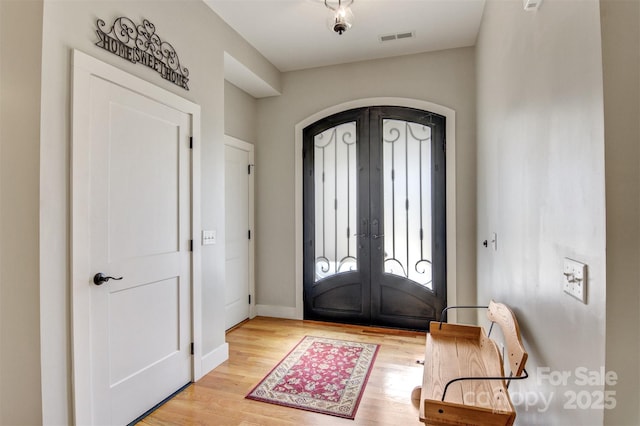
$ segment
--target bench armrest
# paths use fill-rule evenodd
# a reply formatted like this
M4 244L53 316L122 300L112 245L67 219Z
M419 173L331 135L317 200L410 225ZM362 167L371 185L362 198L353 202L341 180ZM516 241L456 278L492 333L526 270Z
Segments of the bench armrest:
M450 309L487 309L490 307L486 306L464 306L460 305L462 306L449 306L443 309L441 313L441 318L439 322L439 329L442 329L443 319L446 312Z
M526 369L523 369L523 375L516 377L512 376L498 377L462 377L449 380L445 386L441 400L443 402L444 402L447 391L450 384L460 381L477 380L502 380L502 381L506 380L509 382L512 380L521 380L525 379L529 377Z

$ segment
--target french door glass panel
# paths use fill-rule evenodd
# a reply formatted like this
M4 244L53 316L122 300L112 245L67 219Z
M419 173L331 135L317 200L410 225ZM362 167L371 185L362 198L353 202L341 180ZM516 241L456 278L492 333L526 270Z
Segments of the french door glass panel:
M383 122L383 174L384 200L383 205L385 242L384 247L384 272L405 277L432 290L431 228L431 127L402 120L386 119Z
M357 239L355 233L357 226L357 198L356 135L356 122L347 122L326 130L314 136L314 170L316 227L315 232L315 251L316 255L315 282L333 275L357 270Z

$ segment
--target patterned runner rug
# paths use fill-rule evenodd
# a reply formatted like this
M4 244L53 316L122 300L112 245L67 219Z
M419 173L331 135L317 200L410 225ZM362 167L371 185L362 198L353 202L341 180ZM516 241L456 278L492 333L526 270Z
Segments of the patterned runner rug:
M320 337L306 336L245 398L346 418L354 419L379 348L378 344L359 343Z

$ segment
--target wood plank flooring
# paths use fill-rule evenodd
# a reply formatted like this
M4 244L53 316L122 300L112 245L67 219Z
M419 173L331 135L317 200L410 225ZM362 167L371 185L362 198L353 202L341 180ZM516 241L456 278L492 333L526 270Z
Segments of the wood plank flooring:
M398 425L406 426L420 425L418 411L411 401L411 390L422 383L422 366L415 361L424 359L425 333L326 323L257 317L228 332L226 338L229 345L229 359L203 378L183 391L140 422L139 426L196 425ZM380 344L380 349L355 419L351 420L245 399L246 394L306 335Z

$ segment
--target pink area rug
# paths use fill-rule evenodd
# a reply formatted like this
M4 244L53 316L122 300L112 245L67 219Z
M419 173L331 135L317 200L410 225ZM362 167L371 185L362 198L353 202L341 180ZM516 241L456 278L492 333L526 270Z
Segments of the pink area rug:
M245 398L331 415L350 419L354 419L380 345L375 344L361 343L310 336L306 336Z

